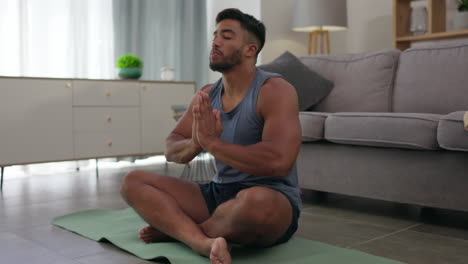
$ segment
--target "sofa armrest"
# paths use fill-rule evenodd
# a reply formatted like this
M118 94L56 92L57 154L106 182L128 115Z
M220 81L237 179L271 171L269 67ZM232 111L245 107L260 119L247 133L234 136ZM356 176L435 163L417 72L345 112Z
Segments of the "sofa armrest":
M468 134L467 123L468 111L456 111L449 114L441 118L438 127L437 136L438 142L441 147L446 149L460 151L464 151L468 152Z

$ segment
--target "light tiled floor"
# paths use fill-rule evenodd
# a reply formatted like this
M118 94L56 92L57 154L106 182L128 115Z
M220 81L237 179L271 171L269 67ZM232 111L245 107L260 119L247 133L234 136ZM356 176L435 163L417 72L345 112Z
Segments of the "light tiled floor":
M29 176L7 178L4 183L4 190L0 194L0 263L84 263L118 263L150 263L123 252L108 244L95 242L55 227L50 224L54 217L82 210L97 208L108 209L119 209L128 207L119 195L119 188L123 176L133 168L102 168L98 179L93 169L82 170L78 172L65 172L37 175L32 171ZM392 259L415 264L468 263L468 213L442 210L433 210L422 219L420 207L331 194L325 195L304 191L304 202L299 229L295 235L343 247L355 249ZM179 177L184 167L176 164L156 164L137 168Z

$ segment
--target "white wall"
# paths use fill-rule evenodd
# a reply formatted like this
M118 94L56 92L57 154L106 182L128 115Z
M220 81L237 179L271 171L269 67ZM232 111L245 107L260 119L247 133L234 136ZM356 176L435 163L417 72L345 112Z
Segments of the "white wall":
M330 32L330 40L331 54L362 52L367 51L378 50L392 47L392 7L393 1L389 0L347 0L348 27L347 31ZM287 49L297 56L307 55L308 33L296 32L292 32L292 17L295 0L264 0L261 5L262 19L267 27L267 43L263 54L264 62L271 61Z
M372 51L393 48L393 1L389 0L347 0L348 10L348 25L349 29L346 32L346 46L341 48L348 53L352 53Z
M296 55L297 56L307 54L307 49L308 33L292 32L292 15L294 8L294 0L265 0L261 2L261 13L262 21L266 27L266 42L262 52L262 62L267 63L271 61L287 50Z
M346 31L332 32L330 34L331 54L366 52L393 48L393 0L347 0L348 29ZM267 41L263 53L263 62L267 62L271 61L285 51L288 50L297 56L307 55L308 33L294 32L291 30L292 26L292 16L295 0L263 0L261 3L261 17L267 28ZM447 31L453 30L453 15L456 11L457 7L457 0L446 0L447 16ZM414 45L423 45L428 42L419 42ZM422 4L425 4L425 0L422 0Z
M212 33L215 29L216 25L215 20L217 13L224 9L229 8L238 8L243 12L252 15L257 18L261 20L260 13L260 0L238 0L234 1L230 0L207 0L207 16L208 38L209 38L208 42L211 46L212 37ZM212 72L210 69L209 77L208 79L210 83L214 82L220 78L221 74L217 72ZM261 56L259 56L258 61L261 62ZM208 65L204 65L204 67L208 67Z

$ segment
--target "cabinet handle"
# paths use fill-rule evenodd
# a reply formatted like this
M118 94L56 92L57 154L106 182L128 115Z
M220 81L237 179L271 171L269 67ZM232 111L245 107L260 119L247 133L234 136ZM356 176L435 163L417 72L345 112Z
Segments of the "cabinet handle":
M111 95L111 92L107 92L106 95L108 97L112 96Z
M112 121L112 117L110 116L108 116L107 119L108 122L111 122Z
M71 83L66 83L66 87L69 88L73 87L72 86Z
M112 141L110 141L107 143L108 147L112 147Z

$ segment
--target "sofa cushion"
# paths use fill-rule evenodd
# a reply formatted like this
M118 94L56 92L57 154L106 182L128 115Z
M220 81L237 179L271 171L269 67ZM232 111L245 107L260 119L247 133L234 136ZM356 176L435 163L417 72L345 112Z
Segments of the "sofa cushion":
M429 150L438 149L437 136L437 126L441 115L429 114L407 113L357 113L339 113L331 114L327 119L325 123L325 139L329 141L337 143L383 147L392 147L414 149Z
M391 109L391 104L394 76L397 67L398 57L401 52L397 50L389 50L376 52L357 54L348 54L324 56L306 56L298 58L308 67L335 84L329 95L309 110L321 112L389 112Z
M324 125L326 119L330 113L316 112L300 112L299 115L302 131L302 142L311 142L325 139L324 138Z
M406 50L401 54L395 82L394 95L394 112L414 112L444 114L443 115L456 111L466 110L468 105L468 39L445 43L438 43L427 46L411 48Z
M464 117L465 111L457 111L442 117L439 122L437 135L437 139L440 146L445 149L463 151L468 151L468 131L464 129L463 119Z
M286 51L272 62L258 67L259 68L265 71L281 74L286 80L294 86L298 94L299 106L299 110L304 111L317 103L330 93L333 87L333 83L311 70L292 54L290 52Z

